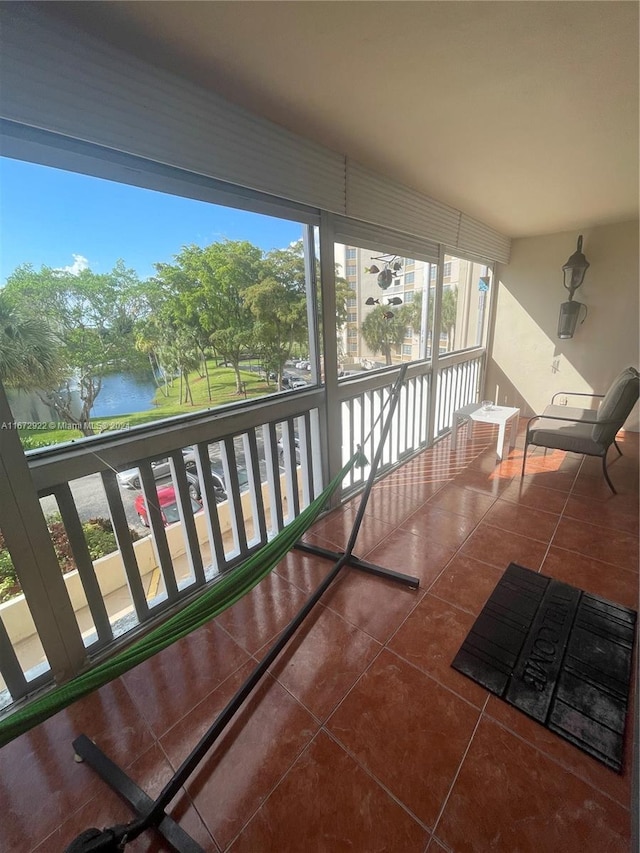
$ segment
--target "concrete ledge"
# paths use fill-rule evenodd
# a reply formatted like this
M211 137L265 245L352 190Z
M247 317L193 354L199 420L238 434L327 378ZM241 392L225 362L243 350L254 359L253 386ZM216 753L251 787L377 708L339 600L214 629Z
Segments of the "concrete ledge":
M37 633L28 605L23 594L0 605L0 617L13 645L34 637ZM103 598L127 588L127 580L120 552L115 552L92 562ZM152 536L150 534L133 543L133 547L143 585L147 587L153 573L159 566ZM75 613L88 607L79 572L73 571L64 575L64 581ZM186 554L186 541L180 521L164 528L172 561ZM230 503L227 501L217 505L220 526L223 536L232 532ZM198 541L201 547L208 545L209 539L205 514L202 510L194 516ZM253 505L251 493L246 491L241 497L244 517L253 518ZM268 486L263 483L262 488L265 512L269 512L270 503ZM281 474L281 485L284 508L287 503L286 474ZM298 468L298 486L300 490L300 472Z

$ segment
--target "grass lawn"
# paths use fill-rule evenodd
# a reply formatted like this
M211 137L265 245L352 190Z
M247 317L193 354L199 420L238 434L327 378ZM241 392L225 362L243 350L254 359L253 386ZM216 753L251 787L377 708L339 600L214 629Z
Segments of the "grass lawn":
M206 379L194 371L189 377L194 404L179 403L180 383L177 378L173 384L168 386L166 397L164 387L156 392L153 408L147 411L101 418L92 418L92 422L96 427L96 431L106 432L112 429L122 429L124 424L131 427L182 414L191 413L244 399L236 394L236 384L235 373L232 368L217 367L210 365L211 402L208 396ZM30 438L40 446L47 446L76 439L81 436L77 430L60 430L34 429L20 431L21 438ZM240 374L246 388L246 398L252 398L275 392L275 383L269 384L255 372L241 370Z

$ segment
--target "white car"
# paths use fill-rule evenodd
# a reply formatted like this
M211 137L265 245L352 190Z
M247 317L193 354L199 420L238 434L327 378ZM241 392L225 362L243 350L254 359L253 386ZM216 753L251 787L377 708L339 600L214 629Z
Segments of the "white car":
M289 387L294 390L300 388L308 387L308 381L298 377L294 377L289 380Z
M124 470L117 473L117 480L120 485L125 488L139 490L141 486L140 473L138 467ZM168 457L151 461L151 466L153 474L155 480L160 481L169 478L171 474L170 462ZM194 458L194 452L192 447L187 447L182 450L183 456L185 463L189 460ZM193 497L198 498L197 489L193 486L197 484L197 477L194 485L193 478L187 477L189 483L190 491Z
M278 453L280 466L283 467L284 465L284 446L283 437L279 438L277 443L278 447ZM294 438L295 453L295 457L296 465L300 465L300 450L299 439L296 435Z

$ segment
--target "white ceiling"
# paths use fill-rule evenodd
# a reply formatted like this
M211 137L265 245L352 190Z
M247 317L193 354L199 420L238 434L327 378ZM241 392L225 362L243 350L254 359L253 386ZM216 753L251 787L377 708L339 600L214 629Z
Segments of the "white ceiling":
M619 0L608 2L507 2L442 0L438 2L291 2L105 2L46 2L46 9L135 54L209 88L267 118L461 210L511 236L543 234L632 219L638 217L638 3Z

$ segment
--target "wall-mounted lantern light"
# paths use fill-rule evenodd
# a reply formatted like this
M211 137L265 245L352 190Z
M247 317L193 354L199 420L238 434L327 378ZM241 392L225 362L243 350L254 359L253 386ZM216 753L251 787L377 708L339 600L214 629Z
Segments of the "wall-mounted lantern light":
M563 267L564 281L564 286L569 292L569 300L561 304L557 334L560 339L572 338L576 328L581 308L586 309L581 323L586 318L587 306L583 304L573 300L574 291L583 284L586 271L590 265L582 251L583 236L579 235L577 243L577 250L571 256Z

